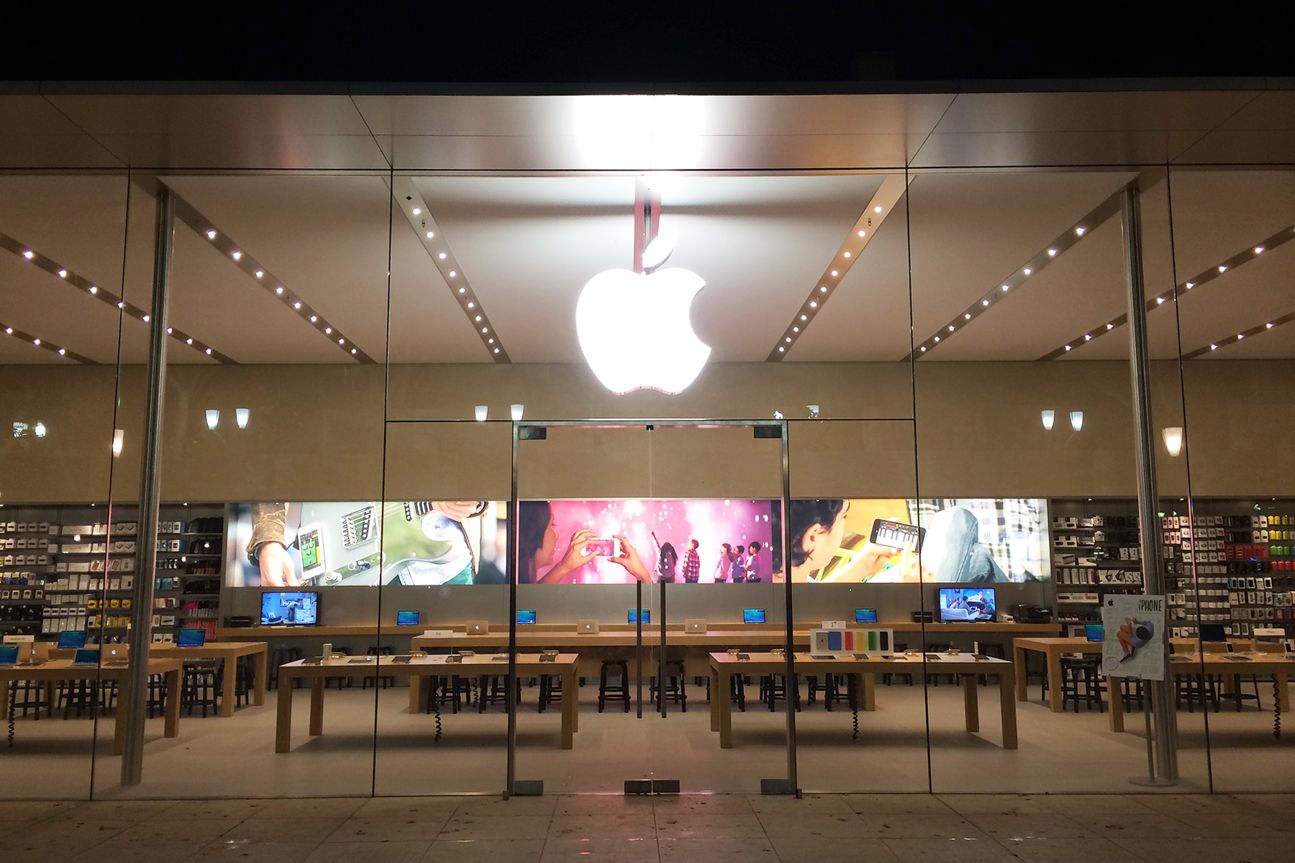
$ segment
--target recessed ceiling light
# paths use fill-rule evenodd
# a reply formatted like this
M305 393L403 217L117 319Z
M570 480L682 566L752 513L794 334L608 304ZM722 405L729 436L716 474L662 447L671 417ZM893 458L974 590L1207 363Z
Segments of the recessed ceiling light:
M212 354L212 350L211 348L207 348L206 347L205 352L208 356Z
M820 293L826 293L829 289L825 286L820 286L819 291L820 289Z
M63 348L59 348L57 353L61 356L63 356L66 354L66 350Z
M1092 337L1091 334L1085 334L1084 337L1085 341L1091 341Z
M803 321L807 321L808 318L806 314L801 314L799 318Z
M463 294L467 291L465 287L460 287L458 291L459 294Z
M941 337L939 336L935 336L933 341L937 343L940 342Z
M438 259L443 260L447 259L447 253L441 251L438 255Z
M168 326L167 331L168 335L169 335L173 334L173 328Z
M811 300L809 304L811 308L817 308L818 304L816 300Z
M194 340L190 337L186 339L186 344L188 345L192 345Z
M432 231L427 231L425 235L427 240L428 239L432 239L435 237L435 233Z
M1156 300L1157 305L1161 305L1165 302L1165 298L1163 297L1157 297Z
M150 315L146 314L142 316L142 321L146 323L150 323Z
M966 320L970 320L971 318L971 314L969 313L964 313L964 319Z
M987 306L991 303L989 299L982 299L982 306Z
M1025 267L1023 270L1024 276L1028 276L1032 274L1032 269L1029 267Z
M1001 291L1004 292L1008 292L1010 289L1009 285L1005 284L1001 285Z
M1049 257L1055 257L1057 254L1057 250L1054 248L1050 248L1047 252Z
M338 340L338 344L340 345L344 345L345 343L345 339L343 338L339 338Z
M1068 352L1072 349L1070 345L1064 345L1064 350Z
M793 326L793 332L797 334L800 330L799 326Z
M350 353L353 355L357 354L357 349L355 348L351 348Z
M1238 334L1237 337L1238 340L1242 340L1244 338L1244 334Z
M241 251L236 250L231 253L231 257L236 261L241 260L242 255Z
M417 216L421 215L422 211L420 207L415 207L412 211L413 215Z
M1220 264L1217 269L1220 274L1226 272L1227 268L1228 269L1226 265Z
M779 352L785 352L785 348L783 346L779 346L779 349L778 347ZM496 351L497 353L497 348Z
M879 205L875 205L873 209L874 213L880 214L883 210L882 206Z
M951 332L955 331L955 326L951 324L948 327L948 331Z
M316 323L318 319L317 315L311 315L310 318L310 322L312 323Z
M847 251L843 252L843 257L847 259L851 258L851 252L847 250Z
M475 303L471 301L470 300L467 304L467 308L471 309L475 307Z
M488 344L494 344L495 339L494 341L493 337L488 339Z
M834 269L830 271L830 275L833 277L837 277L839 274L837 270Z
M1185 285L1186 290L1190 290L1194 287L1194 283L1189 281Z
M1078 226L1073 230L1077 236L1083 236L1087 229L1083 226Z
M38 337L33 339L33 344L37 346L41 345L41 341Z
M126 305L124 301L119 301L116 306L120 309L124 309Z
M1264 246L1256 246L1254 249L1254 254L1257 255L1262 254L1264 250Z
M1106 325L1106 329L1109 330L1113 329L1114 324L1112 323L1107 323Z
M96 285L91 285L88 290L92 295L97 294L98 289Z
M293 304L293 308L297 310L300 310L301 306L301 302L296 300Z
M1266 324L1266 329L1270 329L1274 326L1271 322Z
M1210 350L1212 351L1217 349L1217 344L1211 344L1210 346Z
M926 352L927 350L926 346L923 346L920 348L921 352Z
M281 295L285 292L283 286L276 286L275 291L276 295Z
M448 273L449 278L455 278L457 275L457 271L452 270Z
M263 278L264 272L265 271L259 269L255 272L255 276L258 280L259 279Z
M66 269L59 269L58 272L58 276L62 279L66 279L68 273Z
M790 343L792 340L793 339L789 336L788 336L786 337L785 338L785 342Z
M476 315L474 318L474 321L478 322L482 321L480 320L482 319L480 315Z
M329 326L325 328L325 333L331 336L332 330L331 326Z
M484 326L481 330L482 334L486 334L489 332L489 328Z
M25 250L23 253L24 258L31 261L34 257L34 252L30 250Z
M206 233L209 240L213 240L217 237L217 232L213 229L209 229Z
M857 237L862 238L866 237L866 230L857 230Z

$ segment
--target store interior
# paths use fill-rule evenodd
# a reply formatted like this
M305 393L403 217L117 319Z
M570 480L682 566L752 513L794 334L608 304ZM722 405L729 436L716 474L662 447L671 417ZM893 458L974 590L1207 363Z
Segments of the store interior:
M31 119L36 168L16 141L0 138L0 407L0 636L44 659L3 661L9 741L0 745L0 798L88 799L535 793L624 793L645 781L689 793L799 789L828 792L1293 792L1287 656L1295 643L1295 293L1295 174L1277 155L1287 94L1173 94L745 98L529 97L46 97L8 105ZM1173 686L1178 782L1157 789L1129 784L1147 773L1149 683L1104 673L1093 632L1107 599L1155 593L1144 570L1129 292L1130 248L1143 281L1146 375L1165 615L1162 635L1182 657ZM613 301L577 320L596 275L673 269L705 281L669 324ZM127 691L109 648L151 649L142 781L125 784L114 735ZM157 564L151 573L139 564L154 316L163 312ZM837 628L886 633L870 665L812 673L811 631ZM618 394L591 364L592 343L638 352L636 390ZM174 203L167 307L154 305L162 201ZM41 661L75 660L77 633L100 651L79 674L36 678ZM681 392L660 391L696 338L709 350ZM889 519L924 532L907 549L874 532ZM974 593L991 613L960 619L941 605ZM286 624L287 594L309 593L301 623ZM648 264L655 238L674 244L666 264ZM697 538L699 576L690 584L685 549ZM757 663L731 683L725 656ZM740 565L721 555L721 541L747 548ZM1263 667L1218 669L1215 653ZM578 551L591 538L613 541L611 553ZM1069 643L1049 673L1049 638ZM270 565L266 546L284 551L286 574Z

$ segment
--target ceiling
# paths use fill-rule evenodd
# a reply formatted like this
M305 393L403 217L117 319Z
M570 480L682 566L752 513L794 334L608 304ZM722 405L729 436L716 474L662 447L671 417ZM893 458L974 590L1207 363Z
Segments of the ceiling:
M898 361L934 333L944 336L920 361L1036 360L1115 321L1126 309L1123 242L1118 211L1048 260L1045 253L1131 180L1139 182L1147 297L1153 298L1295 224L1295 167L1229 167L1191 162L1288 160L1295 149L1295 95L1283 91L764 97L0 96L0 163L24 169L0 176L0 232L145 311L150 307L155 176L268 274L259 281L203 234L177 222L169 322L238 363L349 363L355 360L320 329L327 322L374 359L405 363L492 362L433 255L440 249L474 291L513 363L579 362L573 308L584 281L604 269L631 266L635 181L650 171L663 196L663 225L678 237L670 265L691 268L707 281L692 307L692 325L720 363L765 359L829 268L843 271L834 292L787 354L787 361ZM1295 310L1295 242L1266 250L1150 312L1150 348L1157 359L1201 348ZM0 249L0 322L105 364L146 359L147 325L19 256ZM886 177L909 165L907 190L848 262L839 254ZM1205 360L1295 358L1295 323L1210 351ZM419 236L388 190L392 168L408 176L440 230L434 242ZM1064 355L1064 362L1127 358L1127 328L1119 326ZM0 364L71 362L28 343L0 337ZM270 280L308 304L324 321L315 326L272 292ZM215 360L177 341L171 362L211 364ZM995 290L1041 256L1033 274L1000 297Z

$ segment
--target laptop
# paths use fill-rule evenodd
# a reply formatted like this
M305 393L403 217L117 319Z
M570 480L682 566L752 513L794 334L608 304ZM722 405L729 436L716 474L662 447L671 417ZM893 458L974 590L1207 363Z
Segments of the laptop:
M685 632L690 633L707 633L707 621L704 619L685 619Z
M1104 641L1104 624L1089 623L1084 625L1085 635L1087 641L1091 643L1099 643Z
M1215 623L1202 623L1200 626L1200 638L1202 642L1226 642L1227 638L1224 625Z
M878 616L877 609L873 608L857 608L855 611L855 623L862 624L873 624L878 623Z
M76 631L70 630L61 632L60 631L57 645L59 649L79 649L84 647L86 643L86 635L85 631Z
M598 621L590 619L577 620L576 628L577 634L596 634L600 631Z
M766 623L766 613L764 608L747 608L743 610L743 624L762 624Z
M397 626L415 626L420 624L421 611L415 610L398 610L396 622Z
M516 622L520 625L528 625L537 623L537 612L533 610L518 609L516 612Z
M73 657L72 664L78 666L95 666L99 664L100 650L96 648L77 648Z
M489 633L489 625L487 621L482 620L478 621L470 621L466 623L465 630L468 635L484 635Z
M201 628L179 629L177 644L180 648L199 648L205 646L206 630Z
M123 644L101 645L104 656L104 664L123 664L127 662L129 658L129 645Z
M18 658L18 650L19 646L16 644L0 644L0 665L13 665L17 664Z

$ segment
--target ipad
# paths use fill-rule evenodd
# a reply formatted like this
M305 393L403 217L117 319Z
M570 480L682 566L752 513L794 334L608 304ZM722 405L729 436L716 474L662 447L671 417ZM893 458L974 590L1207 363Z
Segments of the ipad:
M520 625L530 625L537 623L537 612L533 610L518 609L516 613L516 622Z
M747 608L743 610L743 624L761 624L766 623L766 613L764 608Z
M855 608L855 623L868 624L874 624L878 622L878 614L876 608Z
M398 626L412 626L419 625L421 615L419 611L415 610L398 610L396 622Z

